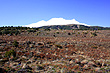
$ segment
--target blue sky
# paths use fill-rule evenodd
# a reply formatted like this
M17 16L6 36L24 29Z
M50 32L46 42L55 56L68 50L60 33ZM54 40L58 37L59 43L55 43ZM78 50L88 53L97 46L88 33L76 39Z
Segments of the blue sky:
M0 0L0 26L22 26L38 22L42 20L47 21L53 18L63 18L67 20L75 19L76 20L81 23L84 23L93 26L99 26L110 27L110 0Z

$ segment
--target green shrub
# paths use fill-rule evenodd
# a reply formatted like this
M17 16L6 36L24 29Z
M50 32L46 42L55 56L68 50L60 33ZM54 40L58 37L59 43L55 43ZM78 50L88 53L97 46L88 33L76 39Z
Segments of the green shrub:
M28 29L30 30L26 30L29 32L36 32L36 29Z
M0 35L2 35L2 32L0 30Z
M75 34L75 31L73 31L72 34Z
M57 47L62 49L63 47L60 45L54 45Z
M20 32L19 31L15 31L15 35L18 35Z
M50 31L49 27L48 29L45 29L45 31Z
M92 35L97 36L97 34L96 33L92 33Z
M71 33L68 33L68 35L71 35Z
M83 32L83 34L88 34L88 32Z
M59 34L58 30L56 33Z
M80 32L77 33L80 34Z
M11 51L6 51L5 56L6 57L10 57L11 56L16 57L16 52L13 50L9 50Z
M91 38L93 36L97 36L96 32L92 32L94 33L91 33Z
M0 60L2 57L2 55L0 55Z
M13 46L18 47L18 43L19 44L16 40L13 42Z
M2 29L2 34L9 34L10 32L8 30L4 29L3 31Z

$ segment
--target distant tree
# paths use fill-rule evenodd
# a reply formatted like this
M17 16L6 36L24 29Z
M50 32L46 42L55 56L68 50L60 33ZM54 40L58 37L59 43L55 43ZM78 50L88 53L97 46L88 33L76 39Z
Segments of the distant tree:
M39 28L34 28L37 30L39 30Z
M29 29L26 31L31 32L36 32L36 29Z
M50 31L49 27L48 29L45 29L45 31Z

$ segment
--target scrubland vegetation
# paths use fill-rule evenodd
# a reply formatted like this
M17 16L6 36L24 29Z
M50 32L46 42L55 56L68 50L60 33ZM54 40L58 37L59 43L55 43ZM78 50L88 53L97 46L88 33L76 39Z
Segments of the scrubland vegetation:
M0 72L5 73L45 73L91 73L106 73L110 72L110 30L99 30L95 28L96 29L89 29L83 30L76 27L78 26L74 26L74 29L69 29L70 27L69 25L67 28L70 30L67 30L66 27L59 27L63 29L58 29L59 28L54 26L51 28L44 27L42 28L38 28L18 27L0 27ZM53 29L53 27L56 28L58 28L57 29Z

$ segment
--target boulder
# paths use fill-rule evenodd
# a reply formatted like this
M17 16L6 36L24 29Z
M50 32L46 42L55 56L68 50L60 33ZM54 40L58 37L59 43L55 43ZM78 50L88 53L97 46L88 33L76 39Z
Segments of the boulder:
M73 61L72 60L68 63L73 64Z
M87 64L88 62L88 60L85 60L81 61L81 64Z
M30 44L29 47L32 48L34 47L34 44Z
M97 67L96 69L95 67L95 71L100 72L101 68Z
M22 68L25 68L26 66L26 64L23 64Z
M83 67L84 69L88 69L88 65L86 63Z
M88 65L95 65L95 63L91 61L90 62L89 60Z

